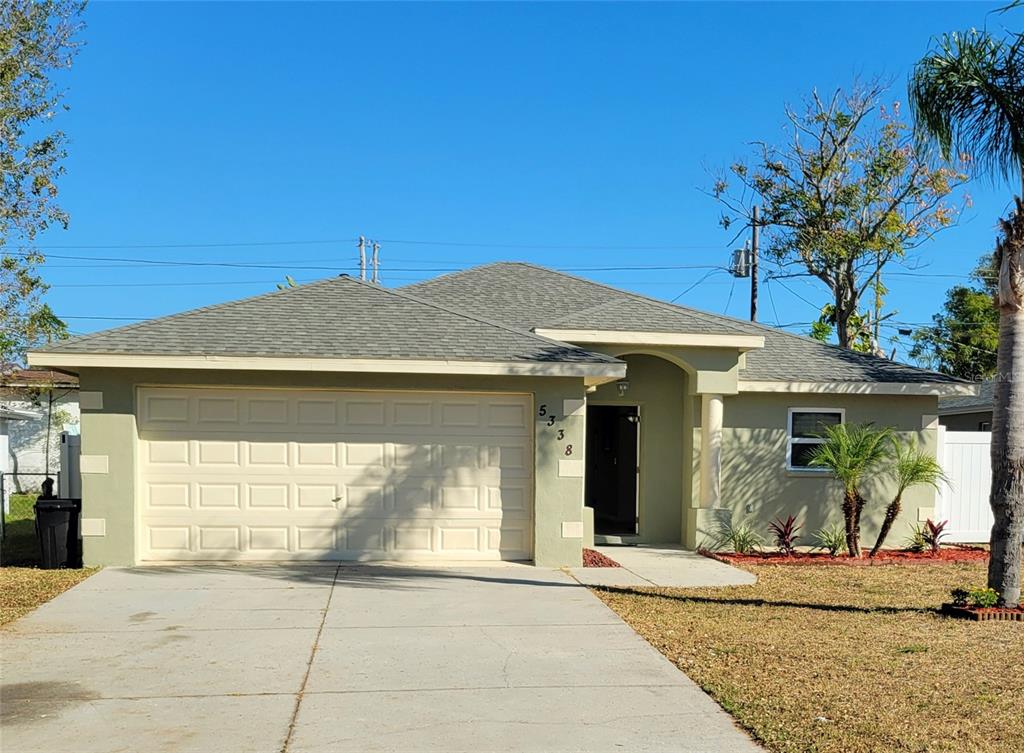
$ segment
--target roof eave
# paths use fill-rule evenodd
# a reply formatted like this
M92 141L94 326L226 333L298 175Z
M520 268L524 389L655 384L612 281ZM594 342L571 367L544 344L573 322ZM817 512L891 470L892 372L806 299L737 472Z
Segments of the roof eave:
M680 347L713 347L737 349L743 352L763 348L766 340L763 336L747 335L688 333L642 331L593 330L546 328L535 328L534 332L541 336L560 341L575 344L589 344L634 345Z
M600 384L624 378L626 365L618 361L584 362L562 361L477 361L398 359L350 359L243 356L75 353L47 351L37 351L27 354L30 365L64 369L101 368L139 368L363 373L386 373L566 377L582 377L588 384Z

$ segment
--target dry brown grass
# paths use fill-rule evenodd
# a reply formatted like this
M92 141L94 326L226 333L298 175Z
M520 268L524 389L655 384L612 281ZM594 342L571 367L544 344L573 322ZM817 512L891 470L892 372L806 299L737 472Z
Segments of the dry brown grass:
M0 625L4 625L24 615L90 576L97 569L86 569L76 570L70 569L44 570L28 567L2 567L0 571Z
M611 608L700 685L770 750L856 753L902 751L1010 752L1024 750L1024 623L978 623L939 617L931 610L947 599L951 587L984 584L984 564L967 564L857 568L827 568L808 566L750 566L760 580L753 586L719 589L593 589Z

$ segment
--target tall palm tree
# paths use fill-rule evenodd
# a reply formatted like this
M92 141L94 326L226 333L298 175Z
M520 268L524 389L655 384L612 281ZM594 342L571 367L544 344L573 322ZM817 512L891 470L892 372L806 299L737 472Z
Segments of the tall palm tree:
M903 442L893 437L890 447L891 474L896 484L896 491L888 506L878 535L869 557L876 556L888 535L901 510L902 497L906 490L914 486L923 485L930 485L937 488L945 478L942 468L933 455L918 448L915 441Z
M859 488L866 475L875 469L887 456L886 444L891 436L890 429L880 429L867 425L856 425L838 424L825 428L825 441L814 450L810 459L810 465L830 469L843 486L843 498L842 507L846 533L847 549L850 557L860 557L860 521L865 502Z
M944 157L968 153L979 171L1020 184L1024 197L1024 34L1014 33L1002 39L987 32L945 34L916 66L909 82L910 103L915 115L915 129L922 145L937 144ZM1001 237L997 242L999 281L996 303L1000 313L999 342L991 445L992 479L990 502L994 515L988 585L1000 593L1002 604L1013 607L1020 603L1022 546L1024 542L1024 205L1019 198L1009 218L1001 222Z

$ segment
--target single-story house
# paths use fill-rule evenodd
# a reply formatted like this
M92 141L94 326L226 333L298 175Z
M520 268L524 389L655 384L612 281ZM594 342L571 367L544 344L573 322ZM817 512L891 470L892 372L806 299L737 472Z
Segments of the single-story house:
M57 372L18 369L0 378L0 472L4 473L4 491L8 494L32 489L37 491L46 475L56 476L60 469L60 435L63 430L77 429L79 419L78 396L78 380L75 376Z
M885 424L935 450L938 396L972 393L974 387L951 377L840 349L763 326L670 304L534 265L497 262L393 290L344 276L66 340L30 353L30 364L78 374L81 384L84 548L88 564L197 560L531 560L542 566L579 566L583 545L595 536L604 541L699 544L723 517L748 520L762 529L776 516L797 513L808 532L839 519L839 489L829 474L806 465L823 425L845 421ZM908 521L932 514L934 491L914 488L903 500ZM868 529L880 519L889 490L883 478L869 485Z
M975 431L984 432L991 431L994 400L994 392L995 382L990 380L980 384L978 393L974 395L959 395L940 398L939 403L939 416L941 425L952 431Z

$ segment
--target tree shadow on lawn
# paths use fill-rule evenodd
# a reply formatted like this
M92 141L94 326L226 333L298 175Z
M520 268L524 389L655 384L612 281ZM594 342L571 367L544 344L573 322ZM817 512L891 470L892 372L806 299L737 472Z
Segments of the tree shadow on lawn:
M748 598L710 597L687 595L674 595L656 591L640 590L634 588L607 586L593 586L593 590L619 595L657 598L686 603L732 606L776 607L813 610L817 611L864 614L897 614L908 613L919 614L938 613L937 609L926 607L889 607L885 606L867 607L839 604L825 604L808 602L783 601L758 598Z

